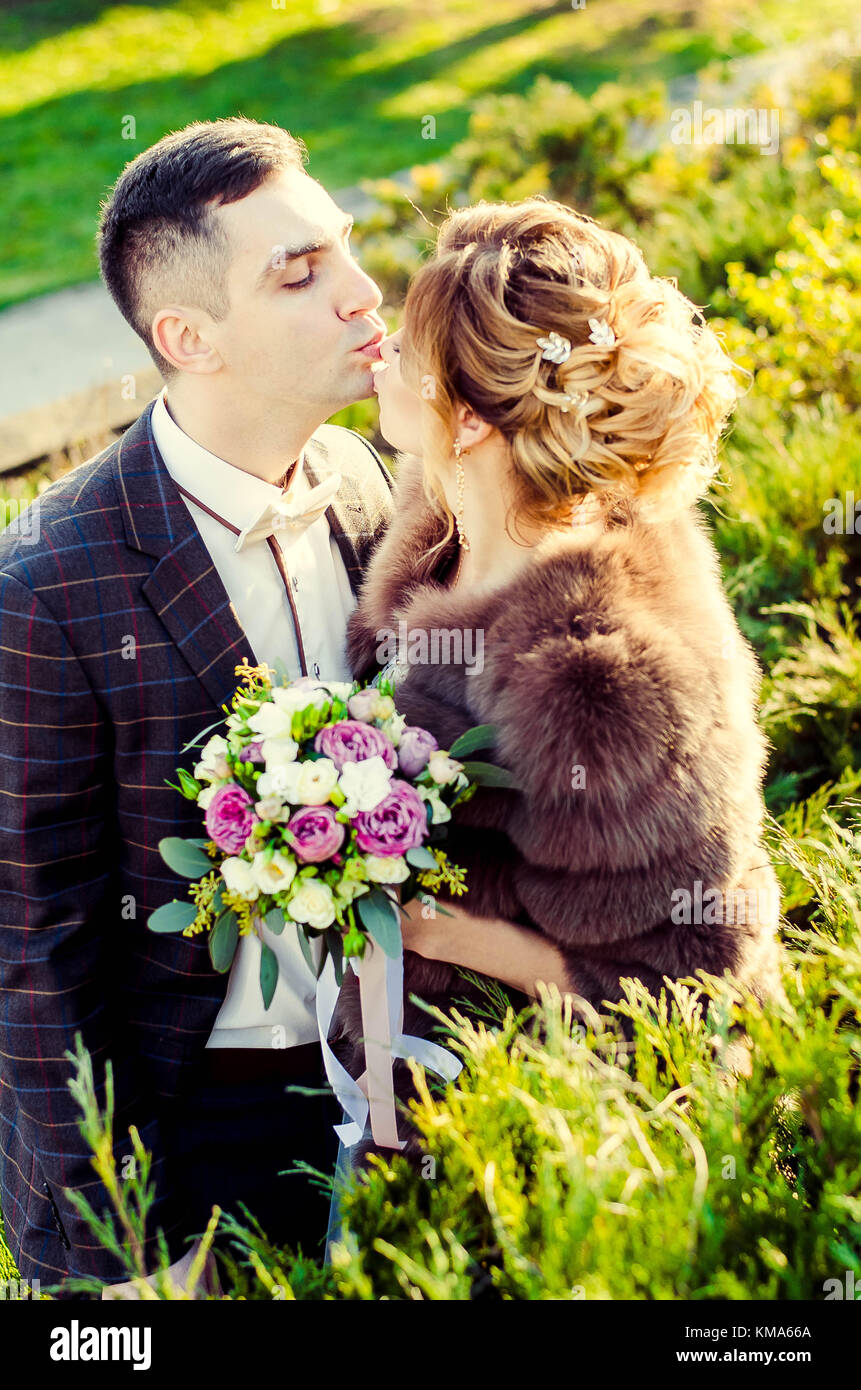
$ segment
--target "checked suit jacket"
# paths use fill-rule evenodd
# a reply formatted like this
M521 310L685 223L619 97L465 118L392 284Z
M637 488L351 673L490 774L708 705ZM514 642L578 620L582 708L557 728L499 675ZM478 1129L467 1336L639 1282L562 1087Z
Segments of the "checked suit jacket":
M163 836L200 836L199 812L164 782L195 759L180 748L221 717L237 684L236 663L256 660L197 528L155 445L150 423L153 402L118 441L45 491L12 533L0 535L0 1196L6 1238L23 1279L61 1286L69 1276L91 1276L108 1283L127 1277L120 1263L97 1243L67 1194L74 1189L100 1211L110 1206L79 1129L80 1111L66 1084L74 1069L64 1055L79 1031L92 1058L99 1105L104 1106L104 1063L112 1063L115 1100L114 1138L118 1167L132 1151L127 1129L133 1123L151 1153L156 1200L148 1227L147 1268L155 1266L155 1232L162 1227L173 1260L186 1252L183 1218L172 1192L167 1130L226 995L228 976L213 970L205 939L150 933L149 913L188 888L162 862L157 847ZM312 485L337 468L345 480L326 515L354 588L391 515L392 478L372 447L352 431L324 424L306 445L306 472Z

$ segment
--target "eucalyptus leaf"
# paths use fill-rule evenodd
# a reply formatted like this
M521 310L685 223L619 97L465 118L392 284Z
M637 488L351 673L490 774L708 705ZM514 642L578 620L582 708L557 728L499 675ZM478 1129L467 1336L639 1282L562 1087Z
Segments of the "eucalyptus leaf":
M237 917L234 911L227 909L218 918L209 936L209 953L214 968L220 973L226 973L232 964L239 938Z
M390 958L397 958L402 942L399 910L389 896L380 889L375 889L371 893L356 900L356 908L363 925L373 939Z
M340 987L343 982L343 956L342 937L338 927L332 927L327 930L326 936L333 961L336 984Z
M283 911L279 908L275 907L270 909L265 915L263 920L270 931L276 935L281 935L286 924L286 919Z
M458 759L479 749L492 747L496 740L498 732L497 726L490 724L482 724L469 729L456 740L449 750L449 756Z
M166 933L181 931L190 926L197 916L197 908L193 903L174 900L153 911L150 916L147 923L148 929L155 932Z
M430 850L425 845L407 850L405 857L406 857L407 863L420 870L428 869L434 871L439 867L436 860Z
M310 943L301 924L297 923L296 927L299 944L304 958L311 972L316 976L317 972L317 968L313 958Z
M190 879L198 879L211 871L214 866L212 862L199 846L192 841L176 837L167 837L159 841L158 848L162 858L169 868L181 876Z
M261 945L260 978L261 991L264 1003L264 1008L268 1010L274 996L278 978L278 962L273 950L263 941Z

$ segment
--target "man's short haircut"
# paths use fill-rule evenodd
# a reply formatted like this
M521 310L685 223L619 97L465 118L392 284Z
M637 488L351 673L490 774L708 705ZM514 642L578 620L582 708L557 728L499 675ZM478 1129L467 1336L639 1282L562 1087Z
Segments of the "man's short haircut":
M307 153L303 143L278 126L238 117L192 124L161 139L126 165L102 207L98 235L101 276L122 314L145 343L158 369L167 377L177 370L159 354L151 334L152 317L162 305L178 300L202 308L217 321L228 312L226 276L231 254L227 237L212 214L213 208L242 199L275 175L290 168L303 169Z

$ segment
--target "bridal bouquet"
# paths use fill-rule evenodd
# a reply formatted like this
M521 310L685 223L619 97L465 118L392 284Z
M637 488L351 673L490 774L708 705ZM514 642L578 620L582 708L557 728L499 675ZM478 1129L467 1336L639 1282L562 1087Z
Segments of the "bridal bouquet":
M401 954L400 910L415 895L445 887L455 896L467 891L463 870L450 863L439 843L454 807L468 798L482 781L505 786L505 772L486 763L461 763L456 758L491 743L494 729L487 724L468 731L446 752L426 729L408 725L396 710L390 682L372 686L304 679L274 683L278 673L246 662L236 668L242 679L220 731L207 740L192 772L178 768L176 790L199 806L206 834L196 839L164 838L158 846L163 860L176 874L191 880L186 901L174 900L150 914L147 927L155 932L208 933L209 956L219 973L230 969L241 935L255 933L261 942L260 983L265 1008L273 1001L278 975L277 957L264 940L263 925L278 936L292 923L309 966L319 978L329 955L340 987L345 958L363 958L370 937L393 960ZM310 942L322 940L321 957L315 967ZM213 724L183 749L199 748Z

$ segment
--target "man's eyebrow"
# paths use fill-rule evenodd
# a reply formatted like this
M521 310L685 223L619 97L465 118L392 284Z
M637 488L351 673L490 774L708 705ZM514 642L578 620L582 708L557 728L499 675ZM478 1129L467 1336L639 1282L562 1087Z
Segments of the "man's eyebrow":
M322 235L301 246L291 247L281 246L275 247L269 259L259 275L255 285L256 290L264 288L271 278L283 272L289 262L317 252L329 249L334 245L334 239L330 236ZM354 224L354 217L348 214L343 221L340 234L342 238L350 233Z

